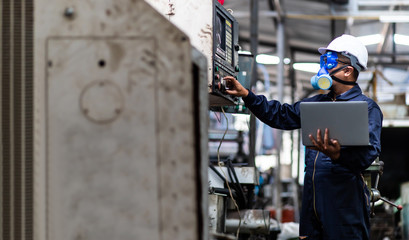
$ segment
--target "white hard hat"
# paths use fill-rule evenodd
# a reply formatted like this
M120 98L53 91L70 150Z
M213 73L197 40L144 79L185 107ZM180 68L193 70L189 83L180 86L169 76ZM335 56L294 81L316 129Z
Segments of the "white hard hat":
M318 50L322 55L327 51L333 51L346 54L351 55L355 57L357 61L359 66L354 66L353 60L351 63L358 71L367 69L368 56L368 52L364 44L357 38L351 35L344 34L344 35L338 37L333 40L326 48L324 47L319 48Z

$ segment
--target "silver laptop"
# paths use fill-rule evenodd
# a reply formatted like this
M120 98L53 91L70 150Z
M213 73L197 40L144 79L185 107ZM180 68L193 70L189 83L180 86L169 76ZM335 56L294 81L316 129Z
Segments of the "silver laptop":
M309 138L309 134L313 135L316 140L317 129L321 129L322 137L323 139L325 128L329 128L329 137L338 140L341 146L358 146L369 145L368 113L368 106L366 101L350 101L346 102L303 102L300 104L301 124L302 141L304 146L314 146Z

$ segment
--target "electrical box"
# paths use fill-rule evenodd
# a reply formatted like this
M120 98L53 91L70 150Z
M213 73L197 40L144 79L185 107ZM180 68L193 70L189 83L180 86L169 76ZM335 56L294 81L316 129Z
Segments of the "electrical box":
M24 239L19 236L40 240L65 239L145 239L180 240L207 239L207 113L208 109L207 64L205 56L193 48L188 36L144 1L107 0L1 1L2 19L1 39L10 49L2 47L2 73L13 72L13 74L2 74L2 90L2 123L2 133L7 130L7 144L2 145L10 157L1 157L2 165L12 173L1 177L6 188L2 188L1 205L2 218L1 233L7 239ZM21 143L14 140L13 135L21 135L26 151L22 156L12 153ZM12 121L11 116L23 116L21 121ZM18 96L26 97L21 103Z

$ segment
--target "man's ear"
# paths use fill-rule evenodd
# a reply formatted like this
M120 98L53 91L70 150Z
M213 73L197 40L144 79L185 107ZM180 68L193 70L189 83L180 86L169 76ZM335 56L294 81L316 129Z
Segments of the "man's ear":
M352 66L348 66L347 68L346 66L344 73L346 77L348 77L352 75L354 71L354 68Z

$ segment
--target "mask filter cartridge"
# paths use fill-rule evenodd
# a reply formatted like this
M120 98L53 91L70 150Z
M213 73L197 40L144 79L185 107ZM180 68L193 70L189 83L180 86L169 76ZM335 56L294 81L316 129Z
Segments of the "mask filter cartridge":
M327 90L332 86L332 79L329 74L324 74L319 76L315 75L311 78L311 84L315 90L320 90L318 89Z

